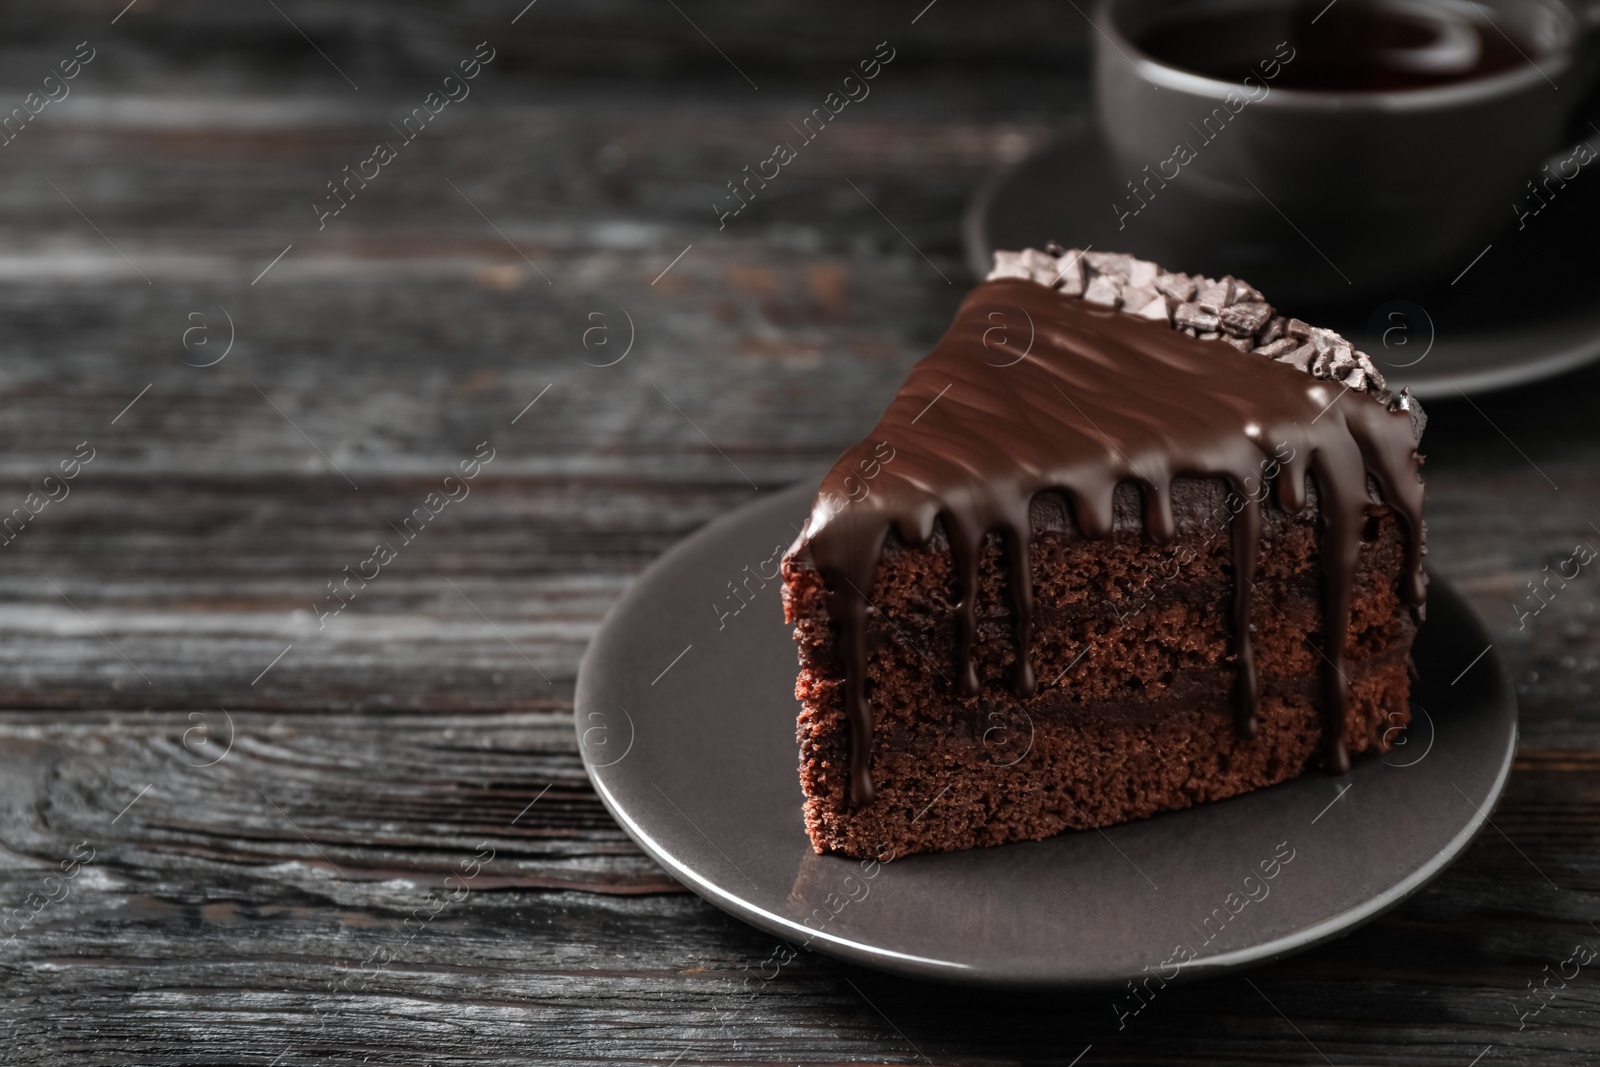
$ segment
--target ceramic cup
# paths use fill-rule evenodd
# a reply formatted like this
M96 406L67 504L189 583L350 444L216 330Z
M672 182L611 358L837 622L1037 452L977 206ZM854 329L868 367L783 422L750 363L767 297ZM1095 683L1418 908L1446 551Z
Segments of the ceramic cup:
M1233 270L1282 299L1337 299L1421 281L1447 283L1506 226L1515 222L1515 205L1528 199L1541 162L1575 135L1568 128L1592 81L1591 10L1558 0L1375 0L1392 9L1490 20L1484 34L1503 32L1526 59L1502 71L1431 87L1405 90L1311 90L1273 86L1296 49L1291 41L1260 57L1253 80L1223 81L1158 60L1137 43L1173 20L1229 11L1283 14L1296 0L1102 0L1095 14L1097 112L1126 196L1111 207L1124 228L1148 225L1177 270L1197 260L1238 264Z

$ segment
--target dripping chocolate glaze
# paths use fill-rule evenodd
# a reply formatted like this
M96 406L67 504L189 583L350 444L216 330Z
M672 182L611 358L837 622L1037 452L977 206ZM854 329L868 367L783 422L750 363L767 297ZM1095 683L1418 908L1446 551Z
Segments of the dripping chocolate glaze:
M867 600L890 530L912 546L928 544L939 522L948 538L958 583L956 685L962 696L975 696L981 686L973 665L978 563L986 535L997 530L1004 548L1018 644L1012 688L1023 699L1037 690L1030 662L1032 500L1043 491L1066 494L1079 532L1092 540L1111 536L1115 487L1129 480L1143 493L1145 535L1158 544L1176 537L1170 490L1175 477L1221 478L1237 495L1231 525L1237 724L1244 737L1255 732L1256 677L1249 625L1261 524L1259 493L1247 490L1283 443L1294 449L1272 485L1277 504L1292 515L1305 511L1308 474L1318 490L1323 578L1323 761L1336 774L1349 770L1343 735L1349 691L1342 667L1354 576L1373 483L1406 527L1408 547L1400 594L1415 611L1423 602L1420 460L1411 415L1280 362L1070 297L1031 281L1004 279L985 283L970 293L936 350L917 364L869 438L846 452L825 478L814 513L791 554L807 549L828 590L850 729L850 800L857 806L871 802L870 760L873 726L867 683ZM894 450L892 461L873 466L885 443ZM878 471L861 497L862 469ZM836 509L830 500L857 499Z

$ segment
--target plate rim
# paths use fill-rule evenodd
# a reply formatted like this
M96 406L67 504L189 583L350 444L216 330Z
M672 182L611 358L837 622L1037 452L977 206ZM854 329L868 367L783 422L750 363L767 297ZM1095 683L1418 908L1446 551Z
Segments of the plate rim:
M585 773L606 810L637 846L694 894L743 922L786 940L796 932L804 935L804 946L839 959L903 977L978 988L1026 990L1103 990L1116 987L1125 977L1055 977L1010 975L953 961L934 959L865 944L810 927L760 908L723 889L662 848L624 810L586 754L583 742L583 706L595 700L588 693L599 673L595 663L651 580L675 567L679 559L752 511L790 497L803 502L802 489L812 490L814 479L803 479L717 517L680 540L640 572L606 614L580 660L574 692L574 732ZM1482 804L1474 803L1474 814L1452 838L1415 871L1387 889L1337 914L1273 940L1188 962L1173 982L1202 980L1295 955L1349 934L1396 907L1435 879L1462 856L1485 827L1505 792L1520 740L1520 715L1514 684L1497 648L1489 640L1482 620L1450 582L1430 573L1430 595L1442 590L1460 608L1466 622L1489 646L1485 656L1510 704L1511 738Z

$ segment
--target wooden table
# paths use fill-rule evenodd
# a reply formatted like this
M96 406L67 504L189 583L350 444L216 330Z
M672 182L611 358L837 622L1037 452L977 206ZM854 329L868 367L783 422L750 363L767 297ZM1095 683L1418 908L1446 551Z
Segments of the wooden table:
M973 183L1084 107L1083 20L1067 6L807 4L342 3L79 0L0 15L6 109L87 41L94 58L1 149L0 515L44 501L0 548L0 913L12 916L0 958L0 1047L7 1063L736 1063L740 1062L1588 1064L1600 1053L1600 977L1584 969L1532 1016L1531 992L1584 942L1600 946L1598 582L1590 567L1520 624L1513 604L1580 540L1600 544L1600 371L1465 403L1434 403L1429 438L1431 567L1468 593L1511 666L1522 699L1522 751L1494 826L1446 876L1390 915L1335 944L1241 977L1173 989L1120 1032L1107 995L997 995L900 981L807 954L750 998L740 990L775 944L685 891L633 846L592 794L576 751L570 711L576 663L602 615L642 566L707 520L820 469L868 426L972 281L961 266L957 221ZM855 103L738 216L716 225L726 187L886 39L897 56ZM356 169L482 40L494 59L319 230L328 182ZM346 605L329 592L384 539L403 547ZM450 484L467 493L401 542L395 527ZM492 449L467 490L445 476Z

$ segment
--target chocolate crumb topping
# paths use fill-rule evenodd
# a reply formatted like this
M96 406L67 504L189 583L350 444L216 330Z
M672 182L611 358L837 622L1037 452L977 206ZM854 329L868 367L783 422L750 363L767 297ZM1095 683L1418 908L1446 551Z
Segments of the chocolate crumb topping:
M1030 280L1067 294L1170 326L1207 340L1224 340L1238 348L1285 362L1320 379L1336 381L1355 392L1364 392L1393 410L1411 412L1418 442L1427 420L1415 398L1405 389L1392 393L1370 356L1358 350L1337 333L1278 316L1259 291L1230 275L1220 280L1165 271L1155 264L1123 254L1067 249L1053 243L1045 250L997 251L987 281L1014 278Z

